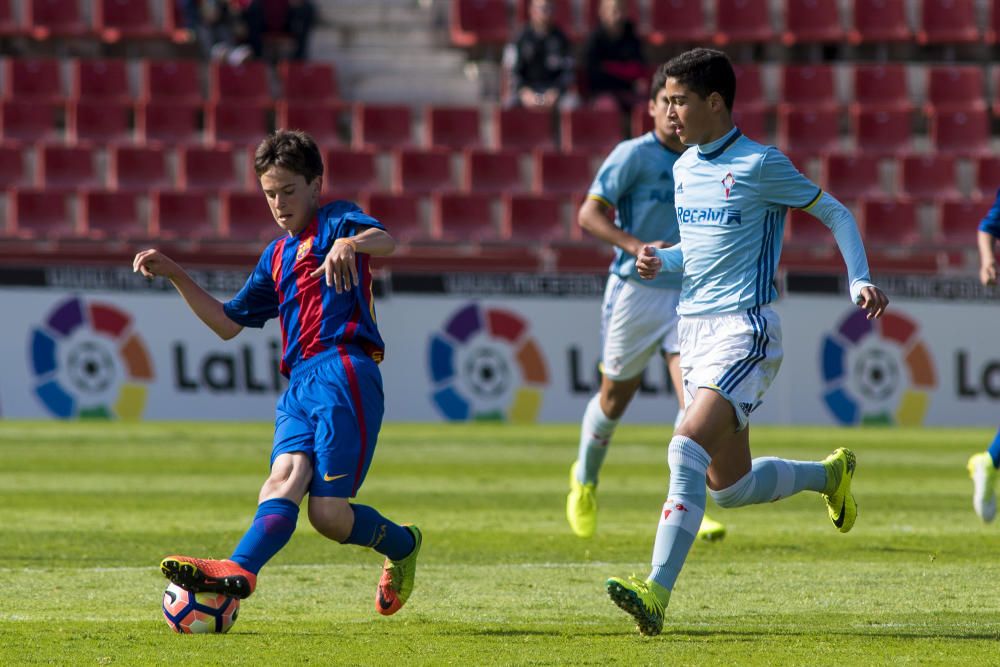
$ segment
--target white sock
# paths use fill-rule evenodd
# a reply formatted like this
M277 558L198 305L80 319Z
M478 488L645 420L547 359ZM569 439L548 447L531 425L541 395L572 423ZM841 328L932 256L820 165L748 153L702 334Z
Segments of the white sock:
M600 406L600 394L596 394L588 403L582 421L576 473L578 481L582 483L597 483L599 472L605 458L610 440L618 424L618 420L609 419L603 412Z

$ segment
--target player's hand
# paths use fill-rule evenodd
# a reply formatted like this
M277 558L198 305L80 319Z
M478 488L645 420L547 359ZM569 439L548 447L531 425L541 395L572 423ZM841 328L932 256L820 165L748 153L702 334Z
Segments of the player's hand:
M645 242L637 240L622 249L633 256L638 258L642 253L644 247L648 245L656 249L662 249L670 246L671 244L660 240Z
M982 265L980 269L980 281L984 286L995 285L997 284L997 265L994 261L990 263Z
M151 281L156 276L162 276L168 279L172 279L179 271L179 266L171 259L156 249L149 249L138 252L133 261L133 271L139 273Z
M636 259L636 268L641 278L648 280L653 279L658 274L662 267L662 260L656 255L656 248L652 245L645 245L639 254Z
M857 301L858 306L867 311L867 320L876 319L882 316L889 302L888 298L879 288L872 286L867 286L862 289Z
M350 289L359 284L356 261L356 255L354 243L347 239L342 238L335 241L333 247L324 259L322 264L309 275L313 278L325 274L326 286L332 286L338 294Z

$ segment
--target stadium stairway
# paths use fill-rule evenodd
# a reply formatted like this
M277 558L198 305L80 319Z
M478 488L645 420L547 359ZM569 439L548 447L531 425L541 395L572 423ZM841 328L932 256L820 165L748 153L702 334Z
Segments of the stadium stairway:
M477 104L482 97L480 66L468 64L465 53L447 48L447 40L439 25L442 20L440 8L429 2L416 3L411 0L321 0L320 11L325 20L316 28L310 47L311 60L335 62L345 99L377 103L391 103L453 105Z

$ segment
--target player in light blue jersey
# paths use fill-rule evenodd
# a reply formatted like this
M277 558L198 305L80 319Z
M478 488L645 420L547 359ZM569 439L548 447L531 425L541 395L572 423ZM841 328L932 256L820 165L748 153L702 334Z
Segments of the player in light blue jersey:
M780 321L769 305L776 295L772 282L780 254L784 220L788 207L806 209L831 229L847 265L852 299L873 318L881 317L889 299L870 282L866 256L856 224L849 210L797 172L781 152L744 137L730 119L736 88L732 65L723 52L695 48L667 62L668 117L688 149L675 165L675 203L681 238L680 244L664 249L644 247L635 265L642 278L653 278L662 269L682 272L679 333L684 387L688 408L668 447L668 460L671 470L668 496L659 515L650 574L645 580L612 578L605 584L612 600L636 619L641 635L659 634L669 596L692 544L704 511L706 481L716 503L724 508L775 501L808 489L824 495L833 525L842 533L851 530L858 510L850 489L856 461L853 453L841 447L820 463L771 458L751 459L747 423L779 368L782 358Z
M974 485L973 496L973 508L982 521L987 523L992 521L996 513L996 501L995 486L996 472L1000 465L1000 429L986 452L975 453L968 461L967 468ZM995 247L1000 237L1000 190L998 190L995 202L978 227L977 243L980 259L980 281L984 286L997 285L997 265Z
M596 486L608 446L619 421L641 383L643 370L658 351L665 356L678 400L678 424L684 409L677 335L677 309L681 280L679 273L664 273L649 281L642 281L635 267L635 260L644 245L661 248L676 244L680 239L674 212L674 164L685 149L667 118L668 101L664 88L666 76L662 68L653 76L648 107L655 129L639 137L619 144L604 161L577 216L581 226L594 236L616 248L602 306L602 378L599 392L588 403L582 421L578 457L570 472L570 491L567 498L567 519L575 535L588 538L595 532L597 515ZM722 525L705 516L698 534L706 540L722 539L726 531Z

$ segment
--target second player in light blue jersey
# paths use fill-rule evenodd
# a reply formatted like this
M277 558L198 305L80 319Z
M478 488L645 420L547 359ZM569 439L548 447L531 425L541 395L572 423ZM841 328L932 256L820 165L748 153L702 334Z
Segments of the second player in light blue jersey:
M820 463L771 458L751 459L747 424L778 370L782 357L780 321L769 305L776 294L772 282L780 254L785 213L789 207L806 209L831 229L847 265L852 299L873 318L880 317L889 300L870 282L866 257L857 226L849 210L798 173L781 152L748 139L733 125L731 113L736 92L734 68L723 52L697 48L668 61L665 90L669 99L669 119L688 149L675 165L675 203L682 242L665 250L645 246L635 264L642 277L651 279L663 269L682 272L679 336L684 387L688 408L669 445L670 485L658 522L650 574L645 580L612 578L606 582L608 594L616 604L635 618L641 634L659 634L672 588L688 554L704 512L706 479L714 501L723 508L770 502L810 489L824 496L831 521L840 532L850 531L858 512L850 488L855 466L855 454L841 447Z
M667 117L668 102L664 88L666 76L662 68L653 76L648 111L654 122L654 129L640 137L620 143L604 161L579 212L579 223L593 235L614 247L615 253L605 291L602 313L602 378L599 392L589 401L582 420L578 456L570 471L570 491L567 498L567 519L574 533L581 537L591 537L596 529L597 509L596 486L612 435L642 380L642 374L650 359L661 352L666 360L678 400L678 418L684 414L677 332L680 274L666 272L649 281L642 280L635 267L636 256L646 244L660 248L676 244L680 239L674 212L674 165L684 149ZM724 526L705 517L698 534L708 540L724 537Z

